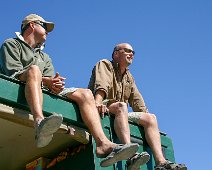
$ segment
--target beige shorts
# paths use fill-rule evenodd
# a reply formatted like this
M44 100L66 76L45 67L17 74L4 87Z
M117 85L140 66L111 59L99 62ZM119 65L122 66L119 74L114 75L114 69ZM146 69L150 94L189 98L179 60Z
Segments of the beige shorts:
M134 123L139 124L140 117L143 112L129 112L128 115L128 120Z
M68 93L72 93L76 91L78 88L72 87L70 88L64 88L63 91L58 94L59 95L64 97L68 97L67 96Z

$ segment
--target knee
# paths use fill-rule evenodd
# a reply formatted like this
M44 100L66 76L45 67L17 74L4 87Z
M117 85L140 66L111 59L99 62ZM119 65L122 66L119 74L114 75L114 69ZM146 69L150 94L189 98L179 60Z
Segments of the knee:
M147 127L152 126L156 126L157 124L157 119L155 115L156 114L146 113L145 112L145 117L143 120L142 117L140 121L142 122L143 126L149 126Z
M128 112L127 104L123 102L117 102L114 109L112 109L116 111L113 113L117 116L118 115L123 115L123 117L125 113L127 116Z
M117 107L118 110L126 109L127 108L127 104L123 102L118 102Z
M83 102L83 101L86 102L84 101L89 102L94 101L94 98L92 93L90 89L80 89L80 91L79 100Z

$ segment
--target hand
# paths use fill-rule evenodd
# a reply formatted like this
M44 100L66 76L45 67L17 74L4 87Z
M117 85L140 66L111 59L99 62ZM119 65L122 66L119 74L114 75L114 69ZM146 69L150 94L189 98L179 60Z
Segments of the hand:
M52 84L51 89L51 91L56 94L60 93L64 88L65 86L65 82L64 81L66 78L60 76L58 72L57 72L55 76L52 80L51 86Z
M106 112L107 114L109 111L109 110L106 105L102 104L96 103L96 106L99 113L101 117L104 117Z
M57 94L61 92L64 88L65 87L65 83L64 81L66 78L60 76L59 73L55 73L57 74L53 77L43 77L42 79L44 86L49 87L47 88L53 92L53 93Z

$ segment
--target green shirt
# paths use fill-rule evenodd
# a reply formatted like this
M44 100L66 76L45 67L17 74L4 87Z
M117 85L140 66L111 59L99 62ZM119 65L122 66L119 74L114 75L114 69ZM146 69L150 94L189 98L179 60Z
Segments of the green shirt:
M103 59L98 62L93 69L88 88L95 94L97 90L102 90L104 91L106 95L106 99L108 99L110 104L117 101L124 102L128 104L129 103L132 108L134 112L147 112L147 108L146 107L142 96L138 90L133 77L129 70L127 69L124 75L122 76L119 71L118 64L105 59Z
M27 43L23 41L19 38L10 38L5 41L2 45L0 51L0 73L12 77L16 78L32 65L37 65L39 68L43 76L45 76L49 77L54 75L54 70L51 59L50 58L46 53L42 52L40 48L36 48L34 49L30 47Z

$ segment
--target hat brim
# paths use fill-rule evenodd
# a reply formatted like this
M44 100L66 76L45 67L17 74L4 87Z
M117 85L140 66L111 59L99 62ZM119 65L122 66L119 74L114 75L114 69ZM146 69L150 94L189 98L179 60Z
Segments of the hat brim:
M51 32L54 28L54 23L52 22L45 22L47 27L47 32Z

